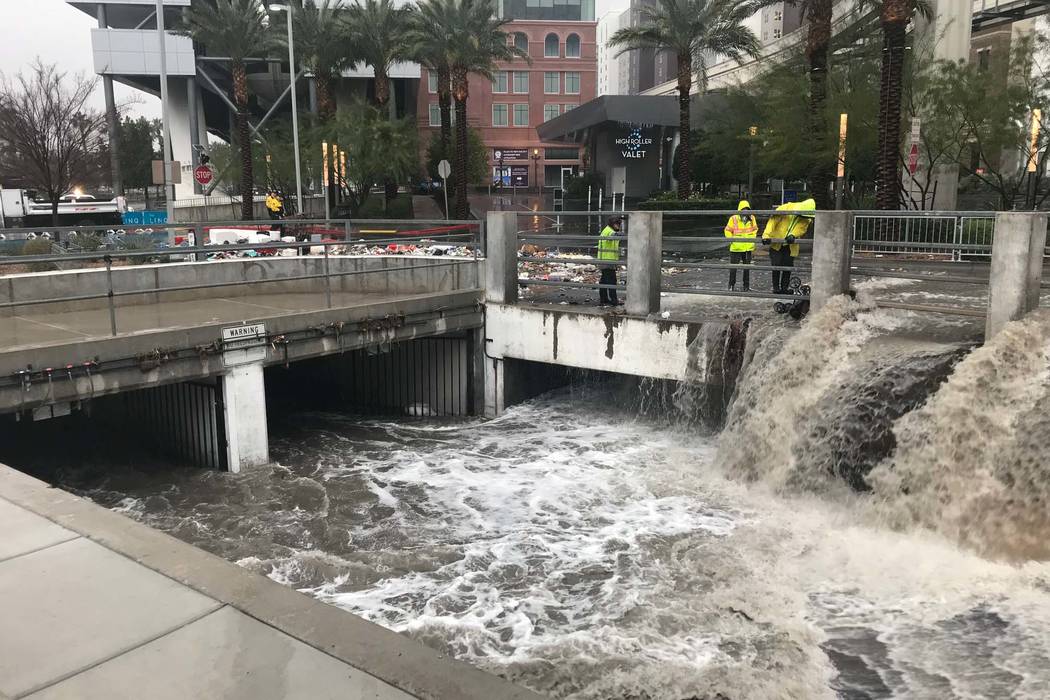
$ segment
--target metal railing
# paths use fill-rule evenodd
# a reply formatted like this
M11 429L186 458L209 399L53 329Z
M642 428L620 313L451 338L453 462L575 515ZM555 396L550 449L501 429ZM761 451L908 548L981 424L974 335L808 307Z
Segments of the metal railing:
M990 258L995 224L995 212L857 212L854 216L854 253L881 255L915 256L956 261L978 258Z
M627 292L625 283L631 274L629 258L631 225L630 214L619 211L587 212L563 212L522 211L518 215L518 289L527 290L531 287L598 291L605 289ZM738 214L736 210L662 212L664 233L661 260L662 281L661 293L769 299L794 302L808 300L807 288L797 276L809 273L808 266L789 267L767 264L747 265L724 262L731 241L725 237L723 230L729 217ZM617 261L598 260L597 255L598 233L610 216L624 216L624 227L618 239L621 259ZM726 273L734 269L749 273L755 280L754 291L727 290ZM771 272L791 272L794 277L790 286L794 293L777 294L765 279ZM625 272L616 285L600 284L599 279L600 269L611 268ZM760 230L770 216L783 216L785 212L753 211L753 215L760 219ZM811 244L812 228L796 242L807 252ZM754 242L758 251L765 250L761 236L749 239L735 238L735 242ZM533 301L554 301L542 298L542 292L532 292ZM782 243L782 239L769 239L768 243Z
M250 242L159 245L138 249L100 247L90 251L71 251L33 255L0 255L0 276L13 267L35 272L55 270L60 266L67 272L70 264L80 263L93 270L105 270L105 291L44 298L22 299L0 302L0 310L106 299L109 313L111 336L118 334L116 298L166 294L188 291L317 280L322 282L326 308L332 308L332 282L345 277L397 273L405 267L384 267L375 269L333 270L330 263L336 257L395 257L424 264L408 266L431 269L472 263L476 271L482 254L483 224L477 221L451 222L432 233L413 235L389 227L393 225L430 224L434 221L348 221L339 238L326 238L319 234L310 234L320 240ZM179 263L184 264L208 264L213 261L241 257L260 258L289 256L323 259L321 271L260 279L225 280L139 289L115 289L113 275L122 265ZM106 227L87 227L72 230L77 236ZM185 230L185 225L161 225L165 231ZM258 226L237 222L247 231ZM203 230L205 240L212 227Z

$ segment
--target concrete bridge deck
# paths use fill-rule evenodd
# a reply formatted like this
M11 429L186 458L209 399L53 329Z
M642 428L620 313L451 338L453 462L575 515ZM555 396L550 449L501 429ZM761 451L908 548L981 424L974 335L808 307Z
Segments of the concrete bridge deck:
M0 464L0 625L0 699L149 698L156 700L194 698L398 700L416 698L457 700L534 699L540 696L440 654L412 640L306 596L182 542Z

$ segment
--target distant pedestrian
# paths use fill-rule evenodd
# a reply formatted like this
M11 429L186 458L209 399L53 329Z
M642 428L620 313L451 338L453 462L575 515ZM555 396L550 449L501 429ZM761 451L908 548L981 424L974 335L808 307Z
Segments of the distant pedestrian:
M622 226L623 218L619 216L615 216L608 219L607 224L601 231L597 249L597 258L600 262L615 263L601 266L599 284L603 286L599 290L600 306L619 305L616 288L618 264L621 258L619 237Z
M750 214L750 205L748 201L744 200L739 202L738 209L739 214L731 216L724 230L725 236L730 239L743 238L756 238L758 234L758 226L755 217ZM733 240L730 244L730 265L751 265L756 244L752 241L739 241ZM750 291L750 270L744 270L742 274L743 292ZM729 273L729 290L734 292L737 276L737 268L732 268Z
M814 217L815 202L812 198L800 202L782 204L775 210L779 213L771 217L763 233L763 245L770 245L770 257L771 267L794 267L794 262L800 251L800 247L796 240L804 235L808 230ZM772 274L774 294L791 295L790 286L791 270L774 270ZM807 212L804 214L794 214L790 212Z
M265 202L271 220L277 220L281 218L283 214L283 203L279 196L274 192L270 191L267 196Z

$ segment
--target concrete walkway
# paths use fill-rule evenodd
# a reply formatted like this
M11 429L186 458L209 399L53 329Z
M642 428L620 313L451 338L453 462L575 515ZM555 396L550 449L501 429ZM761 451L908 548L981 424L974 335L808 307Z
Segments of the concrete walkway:
M426 698L457 700L531 699L540 697L339 609L321 603L140 524L0 464L0 664L0 700L80 698L174 700L205 698L391 700Z

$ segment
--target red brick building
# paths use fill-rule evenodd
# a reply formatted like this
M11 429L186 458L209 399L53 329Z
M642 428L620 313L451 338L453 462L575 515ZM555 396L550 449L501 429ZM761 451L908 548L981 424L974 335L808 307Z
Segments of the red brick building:
M549 188L560 186L563 174L580 172L582 154L578 146L543 143L535 130L541 124L596 97L597 70L596 53L596 26L591 8L589 21L557 19L514 20L505 25L505 30L518 47L528 51L532 64L519 60L499 65L492 81L476 75L470 77L467 110L469 125L479 131L487 147L493 182L500 180L508 186L535 187L536 181ZM417 100L421 147L438 136L440 125L436 77L423 68ZM575 15L586 17L577 4Z

